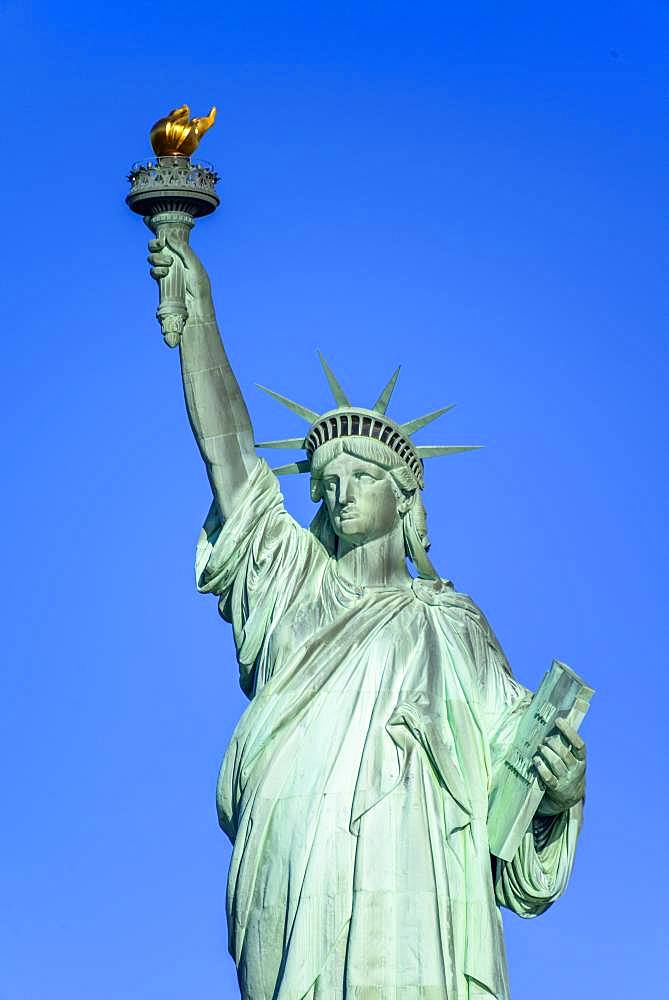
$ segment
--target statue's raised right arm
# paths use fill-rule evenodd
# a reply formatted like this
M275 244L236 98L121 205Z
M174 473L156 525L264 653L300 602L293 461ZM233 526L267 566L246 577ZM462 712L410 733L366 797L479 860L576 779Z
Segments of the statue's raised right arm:
M151 275L157 280L165 277L171 267L184 267L188 316L181 340L180 351L184 392L189 420L207 471L212 490L223 520L235 509L237 501L257 463L250 417L238 383L228 361L216 320L209 278L199 259L187 244L158 239L149 241Z

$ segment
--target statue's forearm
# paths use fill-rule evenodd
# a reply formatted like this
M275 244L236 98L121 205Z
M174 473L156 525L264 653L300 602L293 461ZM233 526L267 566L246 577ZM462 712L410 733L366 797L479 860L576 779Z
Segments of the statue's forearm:
M187 324L181 343L181 362L184 391L189 420L201 454L206 465L211 486L223 517L227 517L235 507L237 498L257 462L250 418L236 378L231 368L220 337L213 312L205 318L198 318Z

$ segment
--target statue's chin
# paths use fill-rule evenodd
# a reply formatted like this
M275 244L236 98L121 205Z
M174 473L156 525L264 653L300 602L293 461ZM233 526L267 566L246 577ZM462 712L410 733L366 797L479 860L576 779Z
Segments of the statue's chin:
M339 539L346 542L351 545L360 545L369 540L367 534L356 532L352 530L348 531L340 528L339 531L335 529L335 533Z
M339 539L353 546L360 546L391 533L384 531L380 532L368 531L361 531L360 526L357 519L351 518L332 526L333 530Z

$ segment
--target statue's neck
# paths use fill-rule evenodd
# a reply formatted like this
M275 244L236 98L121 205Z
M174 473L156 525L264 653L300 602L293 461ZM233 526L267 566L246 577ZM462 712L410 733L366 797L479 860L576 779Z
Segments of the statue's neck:
M389 534L354 546L339 538L336 552L338 575L348 583L360 587L387 586L406 586L410 584L411 580L406 564L402 526L400 522Z

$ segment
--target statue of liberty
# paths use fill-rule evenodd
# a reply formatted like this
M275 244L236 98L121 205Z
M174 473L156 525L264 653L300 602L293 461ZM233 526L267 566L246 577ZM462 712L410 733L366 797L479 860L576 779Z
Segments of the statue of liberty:
M490 786L531 696L517 681L486 619L473 601L438 576L429 558L426 515L421 496L425 458L466 450L466 446L416 446L410 436L444 410L399 425L386 415L397 371L369 409L353 406L325 361L321 360L337 406L323 415L271 391L271 395L307 421L306 437L265 443L261 447L305 448L305 459L273 471L257 454L250 417L219 335L207 273L187 242L161 235L149 244L152 276L161 281L179 268L185 285L187 316L179 349L188 416L214 496L197 548L196 575L199 591L217 595L219 612L232 627L242 687L250 701L235 730L221 767L217 790L218 819L233 845L227 892L229 943L244 1000L505 1000L509 997L500 905L526 918L542 914L565 889L572 867L584 792L585 748L575 729L562 719L532 761L546 794L511 860L491 856L486 826ZM306 472L318 513L307 530L286 512L275 472Z

